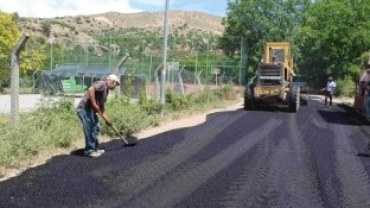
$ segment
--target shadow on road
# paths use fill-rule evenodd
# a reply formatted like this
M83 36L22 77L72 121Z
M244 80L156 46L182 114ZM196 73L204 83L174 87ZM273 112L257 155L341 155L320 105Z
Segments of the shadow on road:
M344 125L355 125L352 123L347 119L345 118L349 116L348 113L344 112L336 111L333 109L329 109L331 110L318 110L318 114L328 123Z
M358 153L357 156L360 157L366 157L370 158L370 154L368 153Z
M366 118L351 107L344 104L338 104L338 105L331 107L327 107L315 105L315 107L321 108L323 108L318 110L319 115L327 122L330 123L344 125L355 125L366 126L370 125L370 122ZM355 123L348 119L349 117L354 118L359 121Z
M345 104L338 104L338 107L342 108L344 110L351 116L359 120L364 124L362 125L366 125L366 126L370 125L370 121L365 117L366 116L362 114L352 107Z
M84 156L84 149L76 149L78 150L74 150L70 152L70 155L77 156L82 156L80 157Z

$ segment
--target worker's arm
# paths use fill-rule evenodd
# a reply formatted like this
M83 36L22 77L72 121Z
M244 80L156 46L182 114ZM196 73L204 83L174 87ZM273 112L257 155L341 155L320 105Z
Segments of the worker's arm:
M95 94L96 90L94 86L92 86L88 88L89 99L90 99L92 109L96 112L100 112L102 111L101 106L100 106L97 104Z
M97 105L95 95L95 88L96 87L92 86L88 88L88 92L90 101L92 105L92 106Z
M107 125L110 126L112 125L112 123L109 117L106 112L105 110L102 114L103 117Z

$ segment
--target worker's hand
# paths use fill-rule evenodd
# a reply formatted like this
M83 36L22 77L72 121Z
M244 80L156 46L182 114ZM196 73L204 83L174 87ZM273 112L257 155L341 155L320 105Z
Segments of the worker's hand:
M108 118L106 118L105 120L106 122L107 127L108 126L112 126L112 121Z
M95 103L96 104L92 104L92 107L95 112L101 112L99 105Z

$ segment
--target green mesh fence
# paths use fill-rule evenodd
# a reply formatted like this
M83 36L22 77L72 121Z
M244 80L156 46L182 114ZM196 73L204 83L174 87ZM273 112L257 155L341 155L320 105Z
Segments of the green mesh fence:
M53 56L47 53L48 59L54 58L52 62L45 62L45 69L50 68L50 64L53 64L52 69L59 65L83 65L94 66L115 67L122 57L128 53L132 56L123 66L128 69L129 73L137 75L145 75L149 82L153 81L153 71L162 61L162 50L163 38L106 37L97 38L71 39L53 43L48 47L49 51L54 43ZM168 43L167 62L177 62L182 66L186 65L186 69L195 72L203 70L204 76L210 75L213 68L218 68L227 76L233 77L232 81L236 84L241 84L245 81L243 78L247 53L241 37L232 37L229 39L236 39L240 47L240 51L239 55L232 57L227 57L219 47L219 36L211 36L202 39L178 38L170 37Z
M146 89L135 89L136 97L140 90L145 90L147 95L153 97L155 92L159 93L159 83L155 84L155 70L162 63L163 45L163 38L157 36L149 37L124 37L116 34L102 37L86 38L72 37L30 38L20 56L20 93L35 94L50 94L54 95L77 94L85 93L86 89L94 80L104 80L109 73L117 71L123 81L130 77L135 80L135 86ZM205 87L215 87L230 83L240 86L244 83L247 55L245 40L240 37L221 38L216 35L208 34L204 36L189 36L183 35L169 36L167 54L168 70L166 70L166 87L171 90L180 91L178 86L184 86L185 93L200 90ZM10 60L0 60L0 93L10 95ZM118 65L127 54L131 56L122 65ZM232 56L224 55L230 52L228 46L235 51ZM220 46L227 43L226 51ZM58 74L60 69L66 69L62 74ZM120 90L124 93L126 87L122 86ZM182 68L181 79L178 74ZM81 69L86 74L80 75ZM27 106L27 102L19 104ZM47 76L54 73L54 76Z
M45 52L46 58L43 70L54 69L63 66L81 66L115 68L120 68L123 74L130 75L141 76L145 78L145 82L149 87L154 85L155 77L154 78L155 69L162 63L163 43L163 38L154 37L121 37L112 35L103 37L58 39L47 42ZM184 84L191 85L199 85L199 78L204 86L220 84L231 83L241 86L244 82L247 54L246 44L243 38L239 37L221 38L213 34L209 34L205 37L196 38L190 37L176 37L170 36L168 40L167 62L178 65L178 67L167 70L167 83L170 87L178 78L177 71L181 68L185 68L184 79ZM227 57L221 47L221 42L227 42L236 47L237 54ZM130 57L122 66L117 66L121 59L129 53ZM198 86L189 86L189 88L195 88ZM215 71L219 72L216 77Z

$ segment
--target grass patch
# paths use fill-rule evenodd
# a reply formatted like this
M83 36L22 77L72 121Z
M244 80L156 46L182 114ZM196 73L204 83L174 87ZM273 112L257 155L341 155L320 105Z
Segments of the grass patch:
M28 160L39 153L39 152L49 148L61 148L68 147L74 139L82 137L81 131L75 127L79 124L75 111L70 100L64 100L63 101L51 103L45 102L45 105L41 106L36 112L21 114L20 116L19 123L15 125L8 122L0 124L0 130L2 133L0 136L0 166L7 168L17 168L23 161Z

